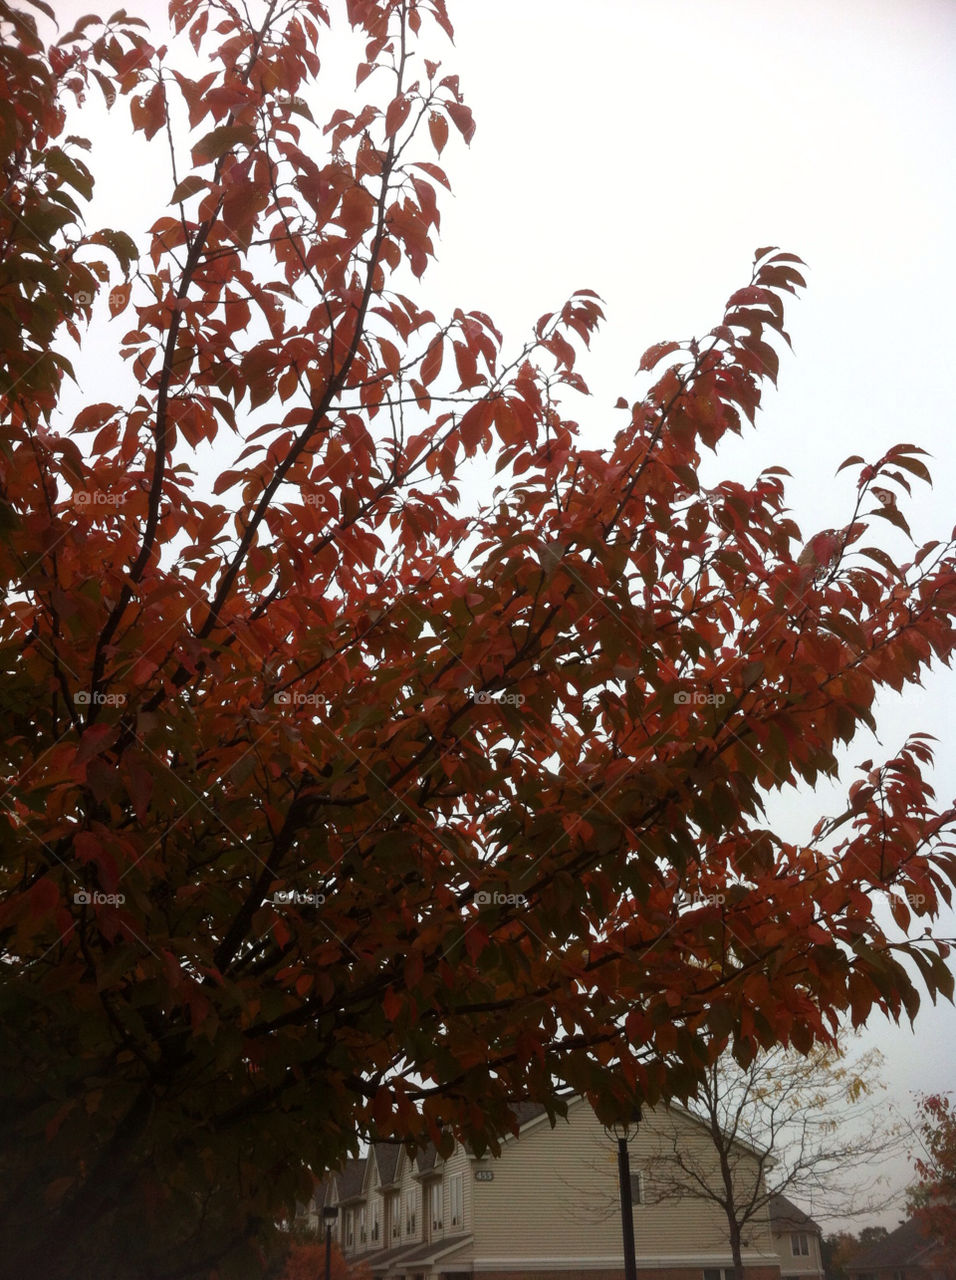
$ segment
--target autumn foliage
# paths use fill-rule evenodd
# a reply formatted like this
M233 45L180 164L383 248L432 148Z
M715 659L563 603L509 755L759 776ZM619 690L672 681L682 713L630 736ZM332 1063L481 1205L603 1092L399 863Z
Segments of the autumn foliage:
M277 1280L325 1280L325 1261L326 1247L323 1241L294 1240L291 1244ZM371 1272L361 1263L346 1261L337 1245L333 1240L330 1255L330 1280L372 1280Z
M940 1244L950 1261L956 1259L956 1107L950 1094L936 1094L919 1097L917 1135L919 1142L913 1161L917 1181L909 1193L910 1207L928 1237Z
M853 495L837 529L804 540L786 509L783 472L703 484L701 454L753 422L786 340L783 302L804 285L798 258L767 248L706 337L654 346L640 362L648 390L620 397L606 442L584 447L569 412L586 387L577 366L602 314L586 289L541 317L515 351L481 311L430 312L419 282L435 252L446 149L475 129L456 77L437 62L450 27L443 0L353 0L328 14L319 0L243 5L171 0L167 46L123 13L58 34L43 3L0 4L7 93L0 111L5 198L0 210L2 693L2 1092L0 1269L13 1276L259 1276L276 1220L363 1136L493 1145L512 1123L508 1100L531 1096L558 1110L561 1084L586 1093L606 1120L643 1098L687 1097L710 1058L729 1043L744 1062L758 1045L809 1046L878 1009L897 1019L954 985L931 923L954 883L953 808L939 808L925 779L931 744L919 735L851 779L844 809L800 841L766 826L764 795L836 774L838 749L873 719L880 689L900 690L953 653L956 588L952 542L930 542L898 564L879 545L882 522L906 525L892 499L929 475L913 444L850 463ZM82 222L94 177L84 160L82 103L99 94L149 142L157 216L144 243ZM320 111L326 44L347 26L363 38L356 101ZM83 398L67 354L107 328L97 370L133 371L136 389L116 402ZM475 455L494 458L501 489L484 503L462 495Z

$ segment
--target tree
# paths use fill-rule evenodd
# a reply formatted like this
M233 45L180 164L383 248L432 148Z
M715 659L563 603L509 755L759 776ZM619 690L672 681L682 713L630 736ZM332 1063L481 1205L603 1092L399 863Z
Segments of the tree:
M325 1243L312 1239L294 1239L291 1244L278 1276L280 1280L325 1280ZM331 1252L331 1280L372 1280L371 1273L364 1264L345 1260L337 1243L333 1241Z
M726 1217L737 1280L743 1277L742 1251L750 1226L766 1219L771 1202L779 1194L796 1197L816 1217L841 1217L878 1212L896 1197L880 1193L879 1166L901 1149L902 1126L888 1122L878 1080L883 1055L873 1050L851 1063L841 1050L818 1046L806 1056L778 1047L757 1055L747 1066L739 1066L729 1054L722 1055L705 1071L699 1094L690 1105L711 1138L704 1146L688 1141L687 1125L654 1128L659 1137L648 1167L648 1181L657 1199L699 1199L719 1206Z
M47 43L48 6L0 4L5 75L0 333L5 363L0 489L4 740L0 930L4 954L0 1270L9 1275L163 1277L260 1275L281 1219L361 1138L492 1146L513 1126L512 1099L534 1097L558 1113L562 1084L585 1093L606 1121L645 1101L689 1097L708 1062L729 1043L743 1063L761 1046L827 1043L843 1014L914 1016L922 989L952 993L946 946L929 929L954 880L953 807L934 807L928 740L918 735L853 780L845 809L796 845L765 824L762 795L837 774L837 750L872 720L877 691L902 688L954 650L954 548L934 541L900 565L863 534L901 512L871 496L929 476L917 447L902 444L859 470L845 525L801 542L778 470L704 486L700 454L754 418L786 337L782 300L804 284L796 257L766 248L705 339L656 345L640 361L647 391L618 401L619 431L603 448L582 447L568 406L587 390L576 365L602 314L588 290L541 317L520 350L508 351L489 316L461 309L437 319L421 296L447 178L435 160L474 125L455 78L429 54L450 23L442 0L348 0L344 20L365 42L354 103L334 109L322 99L319 51L343 23L317 0L171 1L171 31L152 44L137 18L88 19ZM81 209L95 181L72 126L87 92L101 91L146 147L159 213L142 248L120 230L84 231ZM109 323L137 386L127 401L71 404L69 349L87 344ZM502 489L466 514L460 489L477 454L495 457ZM887 934L875 913L889 899L901 936Z
M927 1234L951 1250L956 1250L956 1108L949 1093L919 1096L917 1134L922 1154L914 1157L913 1162L918 1181L908 1192L909 1207Z
M846 1264L852 1259L854 1253L859 1251L860 1241L851 1232L841 1231L832 1235L824 1236L821 1241L822 1266L827 1280L847 1280Z

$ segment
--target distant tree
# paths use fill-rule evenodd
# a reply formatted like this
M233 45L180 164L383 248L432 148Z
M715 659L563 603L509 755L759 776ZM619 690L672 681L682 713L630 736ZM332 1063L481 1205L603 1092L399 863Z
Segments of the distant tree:
M956 1112L951 1093L919 1096L917 1134L920 1145L920 1154L914 1156L913 1162L918 1181L909 1189L908 1198L910 1209L924 1227L926 1233L956 1251Z
M847 1262L860 1247L860 1239L846 1230L822 1237L821 1245L822 1261L826 1280L847 1280L846 1266Z
M859 1243L860 1247L871 1245L885 1238L889 1233L886 1227L878 1225L873 1226L868 1226L862 1229L859 1235Z
M325 1280L325 1242L314 1239L297 1238L292 1240L281 1270L277 1273L277 1280ZM331 1253L331 1280L372 1280L371 1273L364 1264L345 1259L337 1243L333 1241Z
M704 1151L688 1139L686 1125L674 1125L666 1135L658 1128L657 1148L648 1165L648 1180L657 1198L698 1199L718 1205L726 1217L737 1280L743 1276L742 1250L749 1226L765 1215L775 1194L793 1196L815 1216L873 1212L888 1203L890 1194L878 1195L880 1164L902 1148L902 1127L886 1123L883 1104L877 1100L883 1056L874 1049L851 1063L839 1049L818 1048L805 1055L779 1048L757 1055L746 1068L724 1053L706 1072L699 1092L689 1105L710 1133L710 1147Z

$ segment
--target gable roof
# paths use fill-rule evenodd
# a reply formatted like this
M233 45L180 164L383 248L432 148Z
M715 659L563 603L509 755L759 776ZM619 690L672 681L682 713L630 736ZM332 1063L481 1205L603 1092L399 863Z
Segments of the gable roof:
M346 1162L341 1171L333 1175L336 1179L338 1191L338 1201L342 1202L362 1195L366 1165L366 1157L351 1157Z
M852 1257L845 1266L852 1271L902 1266L913 1261L932 1246L932 1241L924 1232L916 1218L910 1218L884 1237L874 1242Z
M772 1230L776 1233L797 1230L811 1231L821 1235L821 1228L812 1218L781 1193L775 1193L769 1203L769 1208Z
M372 1151L377 1165L380 1183L385 1186L395 1181L399 1158L402 1148L392 1143L377 1142L372 1144Z

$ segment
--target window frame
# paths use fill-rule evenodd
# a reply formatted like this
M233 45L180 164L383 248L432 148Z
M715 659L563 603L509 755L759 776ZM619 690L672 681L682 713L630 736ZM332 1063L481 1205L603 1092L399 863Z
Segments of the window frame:
M450 1176L449 1183L450 1201L449 1208L450 1228L463 1227L464 1210L463 1177L462 1173L457 1173Z
M810 1258L809 1232L801 1231L799 1232L791 1232L790 1236L791 1250L791 1256L795 1258L800 1257Z

